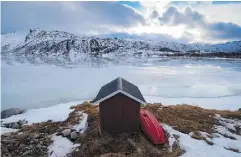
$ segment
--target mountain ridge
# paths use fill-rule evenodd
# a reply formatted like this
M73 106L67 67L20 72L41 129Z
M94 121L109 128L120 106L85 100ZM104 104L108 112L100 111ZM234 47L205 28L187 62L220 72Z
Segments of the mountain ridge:
M24 58L28 60L34 60L38 59L44 62L48 61L62 61L75 62L76 60L80 61L83 55L88 55L96 57L100 57L105 54L112 54L116 56L144 56L148 57L155 56L168 56L211 57L220 57L221 56L235 58L241 58L241 41L235 41L217 44L201 44L197 43L189 44L185 44L176 42L160 41L146 41L130 39L120 39L115 37L111 38L99 37L81 37L64 31L52 30L30 29L30 32L23 38L18 37L17 36L18 40L14 39L15 36L13 34L9 35L1 35L1 53L3 58L7 58L11 57L18 58Z

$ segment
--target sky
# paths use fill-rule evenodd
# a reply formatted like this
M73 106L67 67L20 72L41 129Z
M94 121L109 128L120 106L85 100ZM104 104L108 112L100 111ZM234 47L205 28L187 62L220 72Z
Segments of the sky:
M36 28L51 30L61 30L79 35L102 36L126 38L134 38L144 40L175 41L186 43L200 42L201 43L214 43L241 40L241 20L240 16L241 2L225 1L206 2L202 1L197 2L193 1L190 2L174 1L120 1L72 2L1 2L1 34L16 32L21 32Z

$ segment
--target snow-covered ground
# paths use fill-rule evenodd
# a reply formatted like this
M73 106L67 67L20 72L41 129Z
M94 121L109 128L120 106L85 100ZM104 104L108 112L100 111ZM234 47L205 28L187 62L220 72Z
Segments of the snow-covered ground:
M130 59L126 65L100 65L98 68L89 66L76 66L72 68L66 68L50 65L34 65L25 63L23 64L13 62L8 65L5 60L2 60L2 105L2 109L6 109L12 107L16 107L28 109L46 107L55 104L83 100L90 100L94 98L101 86L114 79L120 76L139 86L141 91L148 102L160 102L166 105L171 105L184 103L201 106L206 108L227 109L235 110L241 107L241 85L240 81L241 75L241 60L229 60L207 59L201 60L179 59L158 59L135 60Z
M204 157L208 156L227 157L241 157L241 153L234 152L226 149L235 149L240 151L241 149L241 136L231 132L230 131L229 129L234 132L237 132L236 128L237 128L241 127L241 122L240 120L236 120L228 119L220 117L220 115L216 115L216 119L218 120L221 125L215 126L216 133L212 134L213 138L210 138L206 135L210 135L208 133L204 132L200 132L202 137L203 136L209 141L213 143L213 145L208 145L205 141L201 140L197 140L191 137L191 133L187 134L182 133L173 129L173 128L166 124L162 124L162 125L166 131L170 133L169 141L169 145L172 146L172 145L176 140L173 135L174 134L178 135L180 136L179 141L180 147L187 152L180 157ZM233 137L237 139L232 139L222 136L225 134Z
M49 120L55 121L55 122L59 121L63 121L67 119L69 115L69 114L74 110L69 108L72 106L74 106L78 104L80 104L84 101L74 101L76 102L63 103L59 104L44 108L34 109L30 109L25 112L25 113L17 115L14 115L10 117L5 119L1 119L1 124L17 122L21 120L26 120L27 122L26 126L27 125L30 125L34 123L38 123L45 122ZM88 114L82 113L80 114L83 115L80 123L73 127L73 129L82 129L86 127L87 115ZM1 134L9 132L19 131L16 129L1 127Z
M54 135L52 138L53 143L48 147L49 150L48 154L49 152L49 157L66 157L67 155L68 154L72 152L76 147L80 146L80 144L73 144L70 140L65 137L59 136Z
M208 138L208 140L213 142L215 144L211 145L210 145L205 142L206 141L193 139L189 134L185 134L175 130L171 127L168 125L164 124L162 125L166 131L170 133L169 141L169 145L173 146L172 145L176 140L173 135L173 134L180 135L179 142L181 149L185 150L186 152L180 157L205 157L209 156L216 157L241 157L241 153L237 153L226 149L231 148L232 148L240 150L241 148L241 136L239 136L235 134L233 134L227 130L223 129L226 135L228 133L237 138L236 140L233 140L225 137L218 133L216 133L216 137L212 138L213 139ZM206 134L203 131L202 134Z
M14 129L10 128L1 127L0 134L4 134L10 132L14 132L18 131L18 129Z
M70 109L71 106L74 106L78 104L80 104L84 101L74 101L76 102L63 103L51 106L46 108L32 109L27 110L25 113L17 115L14 115L8 118L4 119L2 119L2 122L5 123L17 122L20 120L24 120L28 121L28 124L38 123L43 122L45 122L49 120L56 121L63 121L67 119L69 115L74 109Z

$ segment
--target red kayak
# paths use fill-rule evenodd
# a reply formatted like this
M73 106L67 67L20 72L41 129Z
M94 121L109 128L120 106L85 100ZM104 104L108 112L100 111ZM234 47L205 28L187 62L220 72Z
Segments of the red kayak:
M162 144L166 143L166 139L165 134L162 127L161 126L157 120L149 111L142 109L141 108L140 115L140 121L141 127L143 131L153 143L154 144Z

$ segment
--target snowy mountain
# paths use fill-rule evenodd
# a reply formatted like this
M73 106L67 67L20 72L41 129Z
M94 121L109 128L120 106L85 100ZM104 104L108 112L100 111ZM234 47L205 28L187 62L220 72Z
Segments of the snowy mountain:
M185 44L174 42L159 41L159 42L150 41L146 41L126 39L111 38L91 37L80 37L66 32L60 31L51 31L35 29L29 32L25 37L14 34L7 34L1 36L1 50L2 58L14 58L20 60L36 61L45 62L70 62L70 63L82 61L84 57L86 59L91 57L89 56L100 57L105 54L111 54L115 56L140 56L149 57L155 55L161 56L164 55L178 55L176 56L199 54L228 53L241 53L241 41L236 41L219 44L212 45L208 44Z

